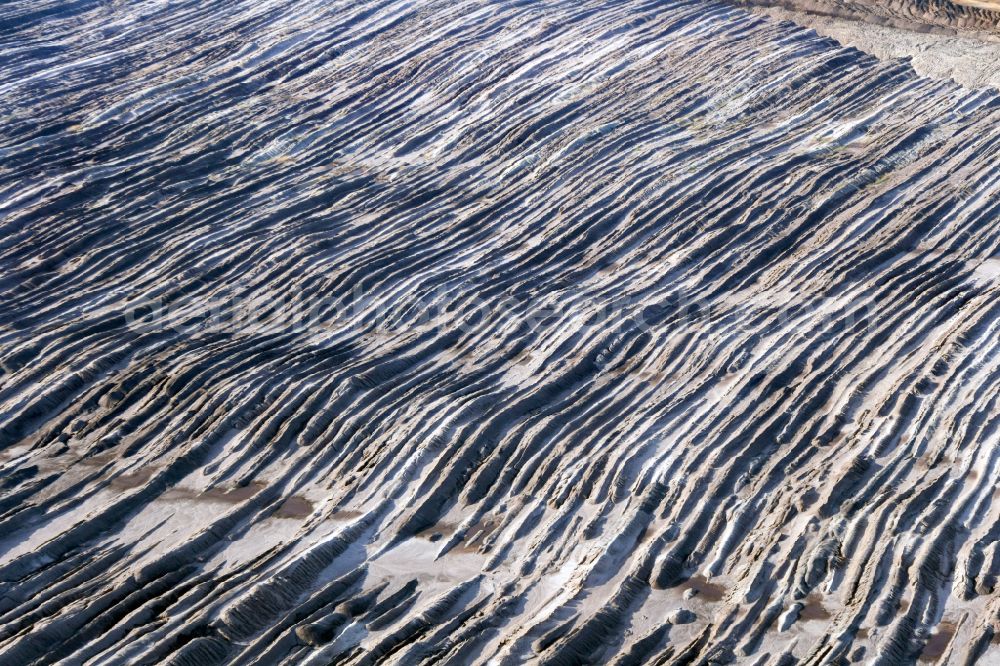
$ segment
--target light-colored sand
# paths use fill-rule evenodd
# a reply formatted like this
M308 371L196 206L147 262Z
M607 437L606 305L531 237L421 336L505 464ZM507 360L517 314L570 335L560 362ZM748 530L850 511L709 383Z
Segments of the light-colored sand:
M781 7L753 7L752 12L779 19L792 21L813 29L821 35L833 38L843 45L853 47L882 59L895 58L910 58L915 71L925 76L951 79L965 86L978 87L991 86L1000 89L1000 43L985 41L977 37L957 36L918 32L847 19L791 10Z

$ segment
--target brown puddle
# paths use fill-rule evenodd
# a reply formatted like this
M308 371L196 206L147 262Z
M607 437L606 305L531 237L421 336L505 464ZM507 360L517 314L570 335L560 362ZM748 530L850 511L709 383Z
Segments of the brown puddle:
M130 489L144 485L151 477L154 471L153 467L144 467L137 471L120 475L113 478L110 482L111 487L119 489Z
M956 625L950 622L941 622L938 626L936 632L930 636L918 658L919 662L934 662L938 660L942 657L955 634L956 630Z
M489 516L483 516L474 525L469 528L462 542L456 550L459 552L478 552L487 537L499 526L499 522Z
M711 582L701 575L695 575L690 578L684 586L684 589L693 589L698 593L695 599L699 598L707 602L715 602L719 601L724 597L726 590L720 585Z
M89 467L100 467L108 464L114 461L115 457L112 453L102 453L100 454L78 459L75 463Z
M807 598L803 607L800 613L799 618L806 621L815 620L826 620L830 619L831 615L821 603L821 596L817 594L810 594Z
M339 510L332 513L328 518L335 520L353 520L364 515L364 512L355 510L348 510Z
M293 518L298 519L305 518L312 514L313 510L313 506L311 502L299 496L292 496L285 500L276 511L274 515L279 518Z
M245 486L225 489L216 487L205 491L199 491L182 487L173 487L162 495L163 499L172 500L204 500L231 503L238 503L248 500L266 486L262 482L253 482Z
M477 552L486 538L499 524L494 518L487 516L481 518L466 531L462 540L455 548L455 552ZM419 532L416 536L435 542L454 534L459 526L454 523L438 523Z

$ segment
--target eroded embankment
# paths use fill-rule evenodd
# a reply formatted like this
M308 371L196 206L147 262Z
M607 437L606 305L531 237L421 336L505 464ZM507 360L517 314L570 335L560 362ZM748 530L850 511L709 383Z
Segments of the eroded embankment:
M789 1L751 0L745 2L737 0L737 4L748 7L752 11L780 20L788 20L815 30L821 35L833 38L843 45L853 47L882 59L907 59L919 74L930 77L951 79L965 86L1000 88L1000 13L985 13L980 22L962 23L939 10L907 15L908 19L890 18L879 12L865 9L865 4L854 3L855 11L847 11L840 4Z
M1000 365L999 100L836 46L808 31L711 2L385 2L193 1L110 5L10 2L0 6L0 96L9 120L0 127L0 446L0 664L496 663L806 663L998 660Z
M899 28L923 33L947 35L966 34L993 41L1000 39L1000 1L994 0L733 0L740 4L764 7L776 7L807 14L865 22L882 26Z

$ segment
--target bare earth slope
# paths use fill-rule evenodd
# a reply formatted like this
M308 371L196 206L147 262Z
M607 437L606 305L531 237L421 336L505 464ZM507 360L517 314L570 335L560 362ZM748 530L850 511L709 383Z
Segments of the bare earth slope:
M882 59L895 58L907 58L919 74L939 78L949 78L965 86L1000 88L1000 41L986 40L982 34L971 35L963 33L955 35L939 34L875 24L861 20L843 18L762 5L751 8L756 12L778 19L792 21L815 30L820 34L837 40L840 44L853 47Z
M303 0L90 4L15 0L0 5L0 377L0 664L656 663L673 664L1000 663L1000 495L1000 171L1000 99L916 74L904 62L881 62L803 29L709 1L351 3Z
M825 16L864 21L880 25L943 34L976 34L982 37L996 37L1000 30L1000 0L735 0L743 4L778 7Z

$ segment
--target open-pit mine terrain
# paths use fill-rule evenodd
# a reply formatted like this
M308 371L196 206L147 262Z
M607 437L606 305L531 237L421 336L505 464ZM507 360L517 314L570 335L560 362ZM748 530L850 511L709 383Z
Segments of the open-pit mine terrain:
M723 4L713 0L5 0L0 18L0 666L363 664L977 665L1000 665L1000 100L995 89L922 70L901 53L880 58L812 31L808 21L834 19L899 32L996 48L996 15L982 2L869 2Z

